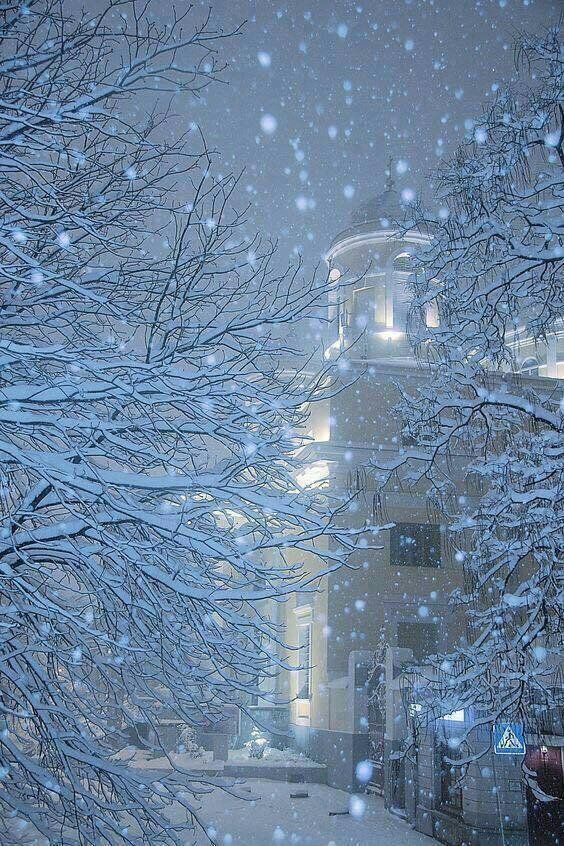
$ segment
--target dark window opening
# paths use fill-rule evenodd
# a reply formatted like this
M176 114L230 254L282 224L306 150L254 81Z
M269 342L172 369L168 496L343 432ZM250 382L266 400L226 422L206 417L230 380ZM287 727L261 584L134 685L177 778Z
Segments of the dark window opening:
M399 622L397 626L397 643L398 647L411 649L415 660L421 662L430 655L438 653L438 630L437 625L433 623L411 622Z
M356 689L362 689L368 687L369 671L369 667L365 664L355 664L354 682Z
M439 567L441 559L441 550L440 529L438 525L409 523L399 523L390 530L390 564L394 566Z
M414 435L410 434L408 430L402 428L400 436L401 446L407 448L417 446L418 442L417 438Z

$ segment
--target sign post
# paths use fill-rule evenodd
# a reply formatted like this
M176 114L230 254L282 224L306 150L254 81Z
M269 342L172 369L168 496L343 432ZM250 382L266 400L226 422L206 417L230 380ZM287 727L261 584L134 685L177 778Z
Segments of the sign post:
M524 735L523 724L518 722L500 722L493 725L493 741L494 753L497 755L525 755L526 749ZM495 754L493 760L493 769L497 806L499 817L501 838L503 846L505 846L506 842L501 809L495 763Z

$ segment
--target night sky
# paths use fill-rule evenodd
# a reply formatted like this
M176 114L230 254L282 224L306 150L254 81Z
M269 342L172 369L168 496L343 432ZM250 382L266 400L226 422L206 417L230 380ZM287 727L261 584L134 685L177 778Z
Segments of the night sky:
M352 208L383 188L388 157L393 156L399 190L429 193L429 176L442 155L451 155L483 104L515 73L513 39L519 30L538 30L558 21L562 7L560 0L296 0L284 3L273 0L212 0L212 23L228 31L245 22L241 35L219 43L219 60L227 63L223 84L213 84L199 100L177 98L174 107L182 129L195 120L202 128L210 145L220 152L216 167L220 173L245 171L241 183L242 197L252 204L248 217L248 235L256 231L279 241L279 257L285 264L294 252L301 252L309 268L321 259L335 234L346 226ZM166 19L173 6L172 0L153 0L150 13ZM206 16L210 5L209 0L195 0L193 18ZM81 9L84 0L67 0L70 11ZM181 0L173 5L184 12L189 3Z
M242 186L252 204L250 225L279 240L283 256L300 249L308 262L319 260L336 232L343 228L354 205L383 189L384 171L389 155L396 157L398 187L422 190L441 155L450 155L465 132L465 122L479 114L481 105L514 74L513 38L519 29L535 30L558 21L561 4L552 0L375 0L352 2L345 0L310 0L288 3L265 0L256 3L222 0L212 5L215 20L228 28L246 19L243 34L222 46L229 85L216 85L209 89L194 116L234 171L245 168Z

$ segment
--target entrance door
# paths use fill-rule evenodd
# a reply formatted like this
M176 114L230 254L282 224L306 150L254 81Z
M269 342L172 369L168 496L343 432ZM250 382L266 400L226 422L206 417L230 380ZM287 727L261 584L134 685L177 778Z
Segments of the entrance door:
M564 819L564 780L562 754L563 750L559 747L552 747L543 746L528 749L525 761L527 768L536 773L536 781L541 792L549 796L556 797L551 801L545 801L533 791L531 787L527 787L527 814L530 846L564 846L564 829L562 828Z
M405 758L403 757L394 757L389 759L390 785L390 802L391 810L404 810L406 806L405 795Z

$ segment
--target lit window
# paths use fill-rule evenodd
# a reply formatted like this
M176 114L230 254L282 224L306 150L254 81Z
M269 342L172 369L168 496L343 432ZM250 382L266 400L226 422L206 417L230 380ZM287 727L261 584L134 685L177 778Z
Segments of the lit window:
M427 327L439 327L439 320L438 305L436 299L426 304L425 311L425 319Z
M375 289L372 287L360 288L354 291L354 315L357 328L361 329L365 326L374 322L375 312Z
M456 710L451 713L444 715L441 719L452 722L464 722L465 714L464 710Z
M310 699L311 693L311 623L298 625L298 652L299 668L297 672L297 699Z
M296 608L311 607L313 602L313 595L311 592L301 591L296 591Z

